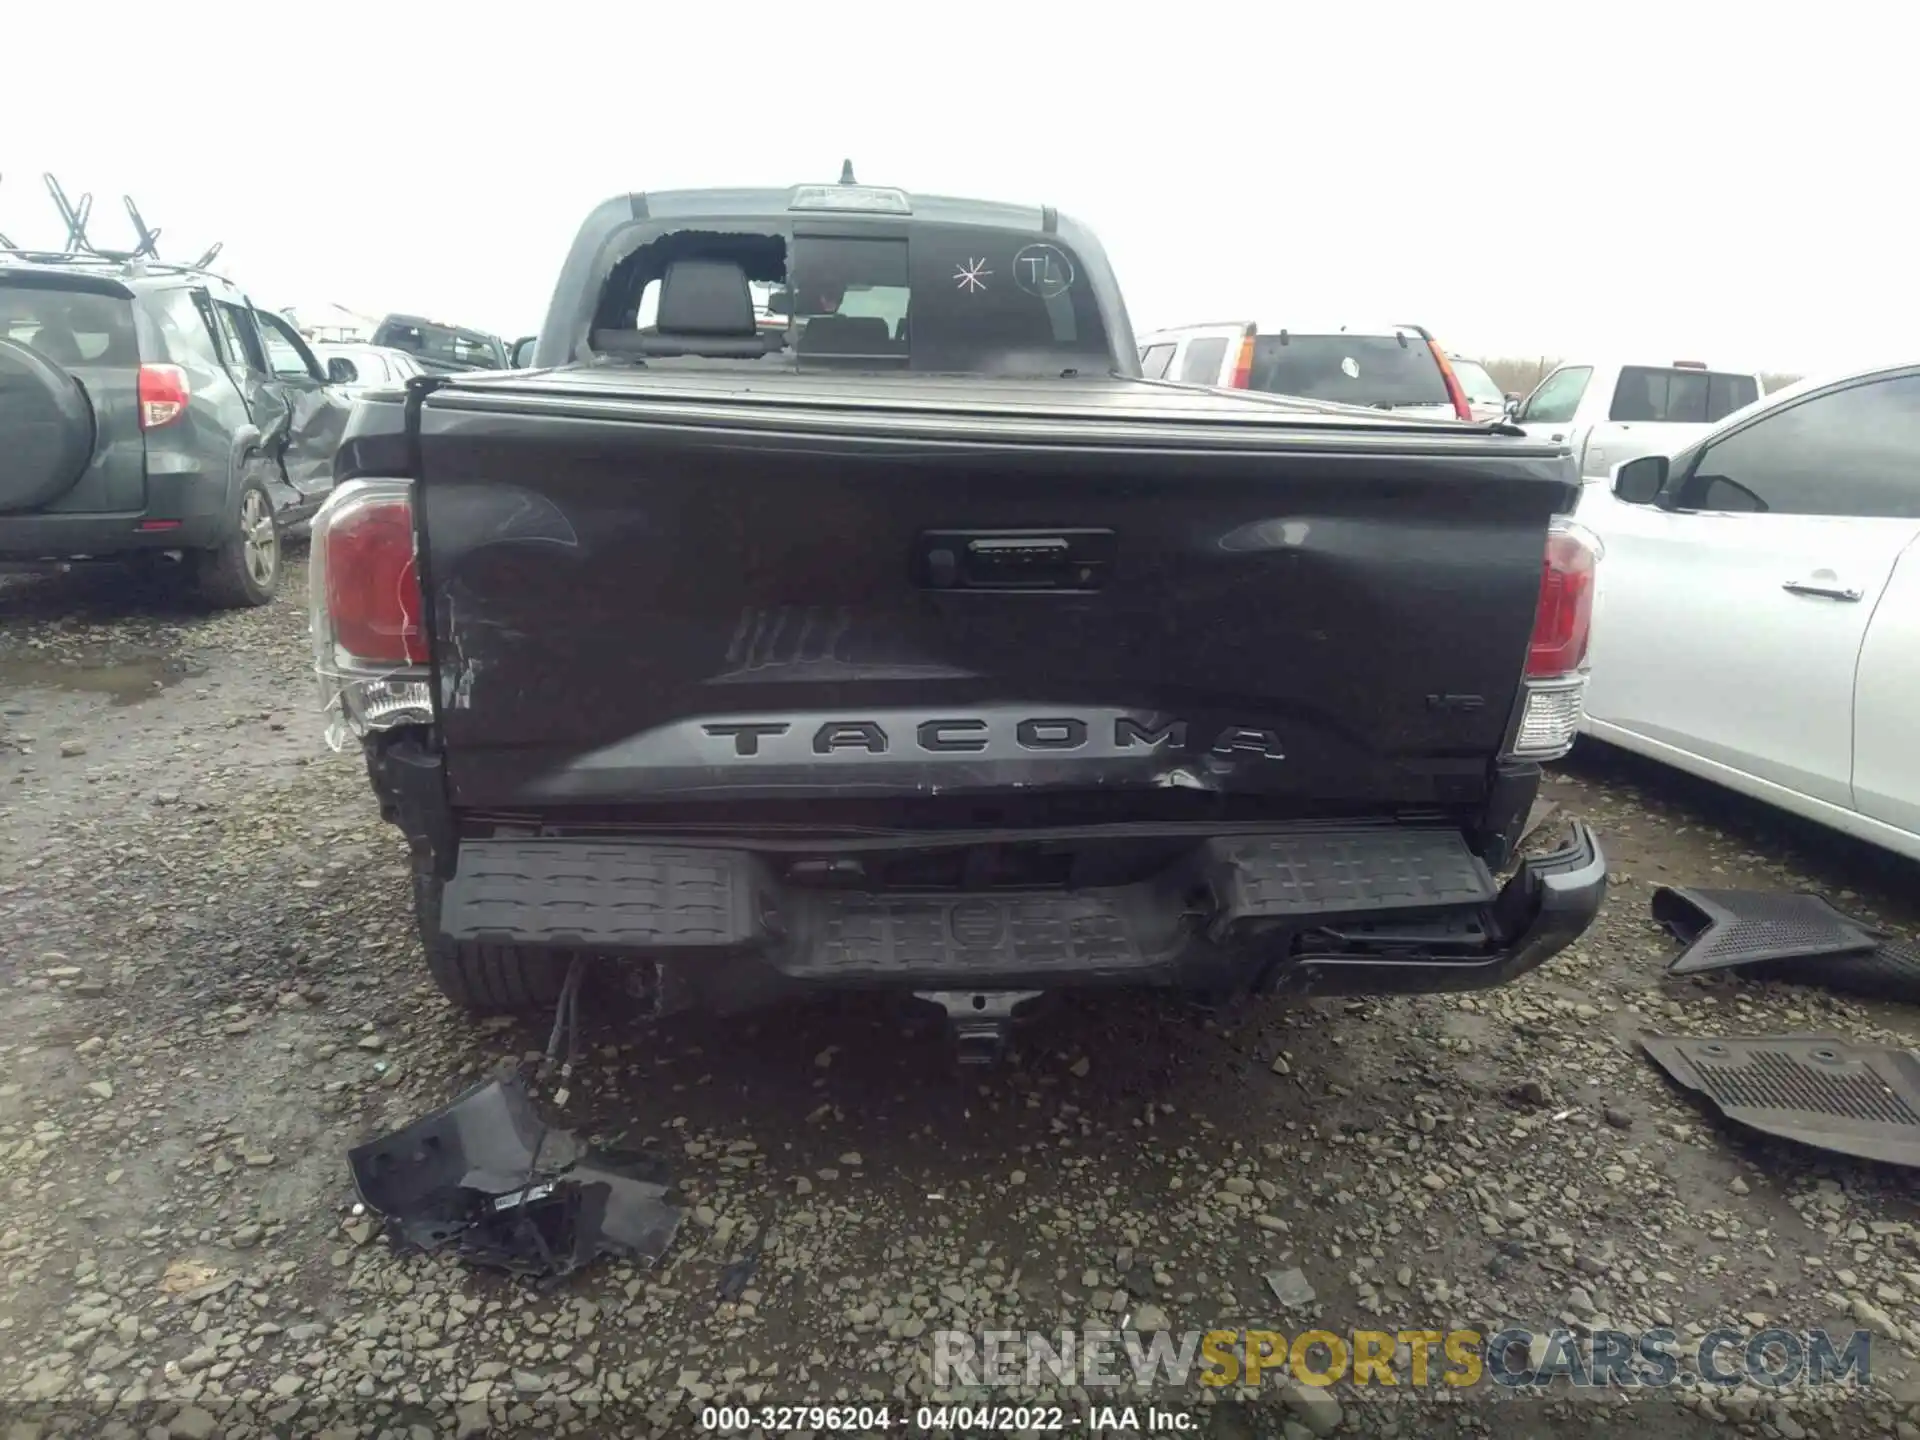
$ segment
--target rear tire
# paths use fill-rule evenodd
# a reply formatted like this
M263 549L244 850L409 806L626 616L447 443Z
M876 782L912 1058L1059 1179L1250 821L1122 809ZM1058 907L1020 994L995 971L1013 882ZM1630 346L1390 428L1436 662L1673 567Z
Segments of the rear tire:
M415 907L430 973L441 992L457 1005L475 1014L519 1013L550 1008L557 1001L567 968L554 954L508 946L453 943L440 935L440 908L444 883L438 876L418 871L413 876Z
M280 539L270 496L258 476L247 476L240 484L229 536L218 548L195 555L195 567L202 596L217 608L257 607L272 603L278 592L282 566Z

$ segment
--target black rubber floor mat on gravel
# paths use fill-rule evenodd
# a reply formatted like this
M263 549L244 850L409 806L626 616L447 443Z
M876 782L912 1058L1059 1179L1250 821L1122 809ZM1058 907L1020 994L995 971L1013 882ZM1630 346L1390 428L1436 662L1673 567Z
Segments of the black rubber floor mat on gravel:
M1670 966L1669 974L1682 975L1739 967L1751 978L1813 985L1858 996L1920 1002L1920 947L1890 938L1811 894L1663 887L1652 898L1652 916L1688 947Z
M1647 1054L1679 1084L1707 1098L1725 1117L1769 1135L1840 1154L1920 1168L1920 1057L1910 1050L1852 1044L1833 1036L1687 1038L1643 1035L1640 1041Z
M1900 942L1883 940L1876 949L1868 953L1771 962L1753 967L1749 973L1758 979L1776 979L1798 984L1811 984L1859 996L1920 1003L1920 949Z
M1779 960L1872 953L1882 937L1838 911L1816 895L1802 893L1660 887L1650 900L1652 917L1688 946L1669 968L1670 974L1681 975Z

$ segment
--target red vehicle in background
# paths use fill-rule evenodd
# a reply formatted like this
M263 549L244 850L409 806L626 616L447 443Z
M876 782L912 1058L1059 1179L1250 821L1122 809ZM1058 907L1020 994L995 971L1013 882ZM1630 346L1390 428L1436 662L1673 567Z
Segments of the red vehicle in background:
M1248 320L1176 327L1146 335L1138 342L1145 376L1219 388L1244 389L1384 410L1417 417L1479 419L1448 356L1426 328L1410 324L1310 326L1267 326Z

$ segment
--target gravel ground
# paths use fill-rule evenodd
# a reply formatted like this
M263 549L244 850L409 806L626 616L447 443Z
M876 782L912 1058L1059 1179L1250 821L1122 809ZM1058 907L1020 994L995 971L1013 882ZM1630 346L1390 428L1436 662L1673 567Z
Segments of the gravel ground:
M1028 1326L1430 1328L1518 1321L1705 1330L1768 1323L1879 1331L1867 1390L1512 1397L1431 1388L1158 1392L1210 1436L1573 1434L1895 1435L1920 1440L1920 1232L1909 1178L1735 1135L1679 1097L1631 1045L1636 1031L1811 1032L1914 1043L1914 1013L1790 987L1662 979L1668 944L1645 916L1649 891L1662 882L1812 887L1912 933L1915 870L1619 756L1581 754L1551 782L1551 798L1598 828L1617 872L1603 919L1577 948L1517 985L1474 997L1260 1005L1218 1018L1143 996L1072 1000L1026 1030L1006 1067L967 1072L889 1007L861 1000L661 1030L597 1003L563 1122L592 1138L665 1147L691 1210L667 1261L651 1273L603 1262L547 1294L434 1257L394 1258L353 1206L345 1149L431 1109L544 1041L544 1025L475 1025L441 1002L416 954L399 837L379 822L358 757L321 746L304 633L305 563L296 555L277 606L209 618L111 572L0 581L0 1128L0 1256L10 1280L0 1315L0 1404L13 1435L317 1433L426 1437L564 1429L695 1434L702 1403L925 1402L930 1331ZM758 1271L737 1303L715 1297L720 1270L758 1247ZM1058 1393L1076 1434L1094 1405L1140 1396ZM1292 1269L1299 1292L1284 1310L1261 1277Z

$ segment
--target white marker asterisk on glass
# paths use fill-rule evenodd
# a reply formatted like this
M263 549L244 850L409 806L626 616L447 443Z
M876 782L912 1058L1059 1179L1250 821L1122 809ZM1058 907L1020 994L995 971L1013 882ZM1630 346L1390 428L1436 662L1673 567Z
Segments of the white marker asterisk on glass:
M970 258L958 268L954 277L959 290L970 293L983 291L987 288L985 280L994 273L987 267L986 258Z

